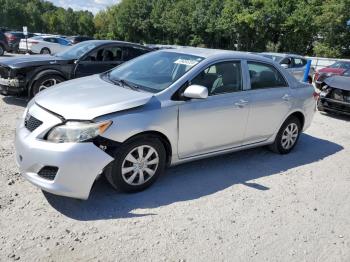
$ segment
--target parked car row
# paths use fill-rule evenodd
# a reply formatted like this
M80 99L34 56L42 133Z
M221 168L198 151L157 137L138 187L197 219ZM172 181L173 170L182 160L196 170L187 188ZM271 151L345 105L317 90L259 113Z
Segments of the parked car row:
M17 31L5 31L0 33L0 56L4 55L5 51L9 52L18 53L26 53L28 52L34 54L49 54L59 52L63 50L72 45L85 41L94 39L92 37L84 36L69 36L71 37L57 35L53 35L34 33L29 33L26 37L23 32Z

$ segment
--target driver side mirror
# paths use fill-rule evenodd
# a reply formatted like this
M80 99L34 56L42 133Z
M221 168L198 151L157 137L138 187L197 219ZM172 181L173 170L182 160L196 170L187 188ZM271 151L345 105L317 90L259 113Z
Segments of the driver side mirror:
M206 87L199 85L190 85L190 86L186 88L183 95L184 95L184 97L192 99L206 99L208 96L208 90Z
M290 68L289 67L289 65L287 64L281 64L282 67L286 69Z

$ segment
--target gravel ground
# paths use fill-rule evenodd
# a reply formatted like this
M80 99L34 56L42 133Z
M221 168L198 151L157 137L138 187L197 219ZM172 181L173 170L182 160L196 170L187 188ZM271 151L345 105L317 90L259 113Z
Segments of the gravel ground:
M103 178L97 181L88 201L74 200L45 193L30 184L21 177L15 164L13 142L16 119L23 113L25 103L22 99L0 97L0 242L0 261L179 261L350 261L350 163L349 159L350 143L350 122L343 118L317 114L311 127L301 138L295 150L289 155L276 155L263 148L249 150L195 162L172 168L150 189L136 194L119 194L114 192Z

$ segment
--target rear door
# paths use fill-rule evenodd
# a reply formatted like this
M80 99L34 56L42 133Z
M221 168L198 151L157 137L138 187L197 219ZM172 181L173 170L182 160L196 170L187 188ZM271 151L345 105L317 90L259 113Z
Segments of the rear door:
M124 62L123 58L123 54L125 51L125 47L120 45L107 45L109 46L104 46L93 50L86 55L80 60L79 60L75 69L75 76L76 78L104 72L109 70L123 63Z
M264 141L271 137L280 126L281 123L291 109L293 97L292 98L288 83L282 74L278 69L271 64L254 61L247 61L247 67L249 71L250 91L246 91L250 94L250 110L245 137L245 144L250 144Z

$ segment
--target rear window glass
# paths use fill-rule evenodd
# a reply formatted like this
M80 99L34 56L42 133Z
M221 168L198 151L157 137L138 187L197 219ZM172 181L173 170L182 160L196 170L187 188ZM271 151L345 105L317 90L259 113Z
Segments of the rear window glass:
M282 75L274 66L262 63L256 62L248 62L249 73L250 77L251 85L251 89L260 89L271 88L284 87L288 86L283 76Z

